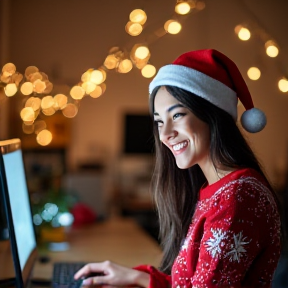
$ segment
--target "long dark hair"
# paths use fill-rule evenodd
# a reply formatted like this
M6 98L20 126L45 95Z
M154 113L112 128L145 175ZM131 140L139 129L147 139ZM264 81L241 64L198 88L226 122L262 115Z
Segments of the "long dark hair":
M195 208L200 188L207 181L204 175L198 164L186 169L179 169L176 164L173 154L165 145L160 142L157 124L155 124L154 129L156 158L155 163L155 170L152 179L152 190L157 208L160 226L160 230L159 235L163 251L163 256L160 268L163 272L170 274L173 263L179 252L181 242L185 239ZM266 178L260 167L260 165L251 149L244 138L231 115L202 98L190 92L173 86L165 86L167 91L201 120L208 124L210 131L210 156L215 167L217 170L217 163L232 168L241 168L247 167L254 169ZM159 88L160 87L156 87L150 97L150 111L153 116L154 110L154 99Z

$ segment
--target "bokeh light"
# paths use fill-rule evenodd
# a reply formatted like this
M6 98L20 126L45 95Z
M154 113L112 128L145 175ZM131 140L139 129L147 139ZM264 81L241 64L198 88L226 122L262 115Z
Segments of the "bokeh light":
M51 132L49 130L45 129L43 130L37 134L36 140L38 144L42 146L46 146L50 144L52 140L53 137ZM42 218L47 221L45 218L44 219L42 214L41 213ZM48 212L47 213L51 216ZM52 218L49 220L50 221Z
M141 9L136 9L134 10L130 13L129 18L131 22L138 23L142 25L146 22L147 18L147 16L145 12Z
M165 31L171 34L177 34L181 31L182 27L180 23L175 20L169 20L165 22L164 27Z
M252 80L257 80L259 79L261 75L261 71L256 67L250 67L247 72L248 77Z
M188 14L190 12L191 8L188 2L184 1L182 2L178 2L175 7L175 11L177 14L184 15Z
M77 115L78 111L78 107L73 103L68 103L64 109L63 108L62 113L65 117L69 118L73 118Z
M142 72L143 77L148 78L150 78L154 76L156 72L156 70L155 66L151 65L152 64L149 64L145 65L141 70L141 74Z
M279 50L275 42L271 40L270 40L265 43L266 53L268 56L273 58L278 56L279 52Z
M288 80L285 78L283 78L279 80L278 85L279 90L284 93L287 92L288 92Z
M127 23L125 27L125 30L128 34L132 36L136 36L140 35L143 30L143 28L141 24L139 23L135 23L131 21L127 22Z
M239 39L243 41L246 41L250 39L251 35L251 33L249 29L245 27L244 27L241 25L237 25L235 28L235 32L238 36Z

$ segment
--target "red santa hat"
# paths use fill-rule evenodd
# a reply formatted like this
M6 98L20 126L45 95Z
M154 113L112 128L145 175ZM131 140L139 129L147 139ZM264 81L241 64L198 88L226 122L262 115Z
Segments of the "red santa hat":
M162 67L149 85L149 93L150 95L155 87L169 85L181 88L207 100L216 106L226 111L237 121L237 104L239 99L246 110L241 117L241 122L244 129L251 133L255 133L260 131L266 126L266 116L262 111L254 107L250 93L246 84L236 64L230 59L219 51L213 49L201 50L187 52L178 57L173 63Z

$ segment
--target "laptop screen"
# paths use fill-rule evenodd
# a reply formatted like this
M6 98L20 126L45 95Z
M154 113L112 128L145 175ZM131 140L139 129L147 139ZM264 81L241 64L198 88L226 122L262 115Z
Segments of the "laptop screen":
M6 213L9 230L9 236L11 244L16 275L16 279L19 278L20 280L17 286L22 286L27 280L36 256L36 246L37 246L32 219L31 210L28 192L21 148L21 143L19 139L11 139L13 140L0 141L0 145L2 157L1 162L0 169L2 185L2 189L5 195L6 201Z

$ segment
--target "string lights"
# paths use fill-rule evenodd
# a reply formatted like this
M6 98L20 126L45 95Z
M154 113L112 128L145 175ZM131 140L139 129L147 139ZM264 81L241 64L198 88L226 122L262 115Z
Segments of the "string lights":
M42 119L38 119L39 115L51 116L60 111L66 118L72 118L77 115L80 101L87 96L97 98L104 94L106 90L106 82L107 72L114 70L115 72L124 74L130 72L134 67L139 69L143 77L150 78L156 74L156 67L150 63L151 52L148 46L149 42L136 43L130 51L116 47L111 48L102 65L96 69L89 69L81 75L81 79L78 84L73 86L70 90L68 95L61 93L52 96L53 85L49 80L48 75L41 71L35 66L28 66L25 70L24 75L16 71L16 66L12 63L8 63L3 66L0 76L0 88L4 86L4 92L7 97L11 97L19 93L26 97L24 106L20 112L20 117L23 121L22 125L22 129L25 134L35 134L37 143L42 146L49 145L53 139L53 135L47 128L46 122ZM143 9L134 9L129 15L129 20L125 26L125 31L130 35L134 37L141 34L147 19L147 15ZM180 15L185 15L192 12L197 12L205 9L205 2L196 0L177 0L175 6L175 12ZM182 26L179 20L174 20L173 17L163 24L166 34L177 34L181 31Z
M251 37L253 33L255 35L253 36L258 36L264 43L264 45L265 51L268 57L274 58L278 56L280 50L278 45L275 40L272 40L272 36L269 35L263 28L259 27L259 25L254 24L256 30L252 33L248 27L244 25L237 25L234 30L240 40L245 41L249 40ZM259 68L257 67L250 67L247 72L248 77L252 80L257 80L261 77L261 72ZM278 82L278 87L280 91L284 93L288 92L288 81L287 79L284 75Z
M279 45L272 35L262 26L256 16L243 1L239 1L239 5L240 4L244 10L245 9L247 14L250 14L250 19L249 23L237 25L234 30L240 40L245 41L249 40L252 36L260 39L263 44L263 47L267 56L273 58L278 58L281 49ZM288 92L288 71L286 71L279 65L283 63L279 61L277 66L279 67L280 73L278 73L283 75L279 77L278 83L278 87L280 91L284 93ZM248 77L252 80L258 80L261 76L261 72L259 67L250 67L247 72Z

